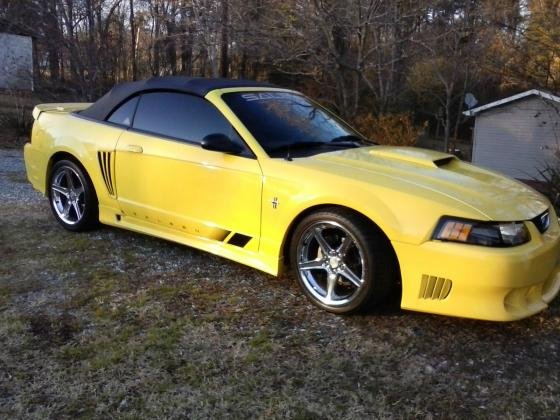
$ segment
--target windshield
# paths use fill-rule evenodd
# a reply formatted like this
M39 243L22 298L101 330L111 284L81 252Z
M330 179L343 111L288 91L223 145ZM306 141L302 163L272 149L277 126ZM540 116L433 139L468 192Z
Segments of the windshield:
M271 157L283 157L287 154L296 155L308 155L333 150L333 148L352 147L358 147L363 140L361 136L340 120L301 95L289 92L265 91L245 92L226 93L222 97L227 104Z

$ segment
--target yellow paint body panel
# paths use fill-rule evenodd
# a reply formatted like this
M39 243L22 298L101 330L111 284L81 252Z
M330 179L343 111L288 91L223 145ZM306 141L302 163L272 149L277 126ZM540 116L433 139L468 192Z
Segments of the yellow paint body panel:
M298 216L319 206L343 206L363 214L378 226L391 241L399 262L402 284L402 308L448 315L500 321L519 319L542 310L560 290L560 230L556 216L551 208L551 227L542 235L530 220L551 207L546 198L518 182L460 161L446 154L420 149L376 146L350 149L290 160L269 157L251 134L221 99L225 92L285 90L265 88L233 88L212 91L205 97L223 113L254 153L254 159L205 150L200 147L82 118L68 112L85 108L88 104L61 104L39 106L34 113L39 118L33 127L32 143L25 145L25 159L28 177L35 188L45 194L50 163L56 153L67 153L80 162L93 182L99 201L101 222L164 238L226 257L275 275L281 272L283 265L283 248L288 234ZM532 240L524 245L508 248L493 248L436 241L430 239L442 215L485 221L526 221ZM115 188L114 195L109 192L99 163L99 152L111 154L110 169ZM228 243L236 233L251 239L242 247Z
M260 232L260 224L262 173L257 160L204 150L198 146L169 140L163 141L150 135L127 131L121 135L116 150L115 174L117 181L119 202L126 217L137 217L143 220L155 221L166 226L176 227L193 235L221 241L231 232L240 233L254 238L251 249L257 251ZM130 152L127 148L131 145L143 148L143 153Z

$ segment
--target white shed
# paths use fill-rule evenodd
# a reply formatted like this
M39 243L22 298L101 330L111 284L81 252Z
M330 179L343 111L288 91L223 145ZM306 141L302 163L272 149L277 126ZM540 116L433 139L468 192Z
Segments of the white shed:
M0 89L33 90L33 41L31 37L5 33L0 33Z
M523 180L538 180L542 179L539 172L550 161L553 154L560 145L560 97L538 90L532 90L481 106L465 112L465 115L476 117L474 128L472 162L476 165L501 172L511 177Z

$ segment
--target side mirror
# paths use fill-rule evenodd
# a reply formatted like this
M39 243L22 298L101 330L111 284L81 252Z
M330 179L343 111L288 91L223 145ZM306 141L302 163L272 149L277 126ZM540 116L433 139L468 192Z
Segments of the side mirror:
M203 149L221 152L235 155L239 154L244 150L241 146L233 142L227 135L220 133L216 133L205 136L202 140L201 145Z

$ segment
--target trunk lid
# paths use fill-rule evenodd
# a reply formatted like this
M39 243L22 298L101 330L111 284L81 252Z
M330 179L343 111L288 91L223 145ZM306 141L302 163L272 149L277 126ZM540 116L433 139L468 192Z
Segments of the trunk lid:
M42 104L39 104L34 107L32 114L34 119L36 120L39 118L40 114L44 112L64 114L79 111L85 109L91 105L91 103L46 103Z

